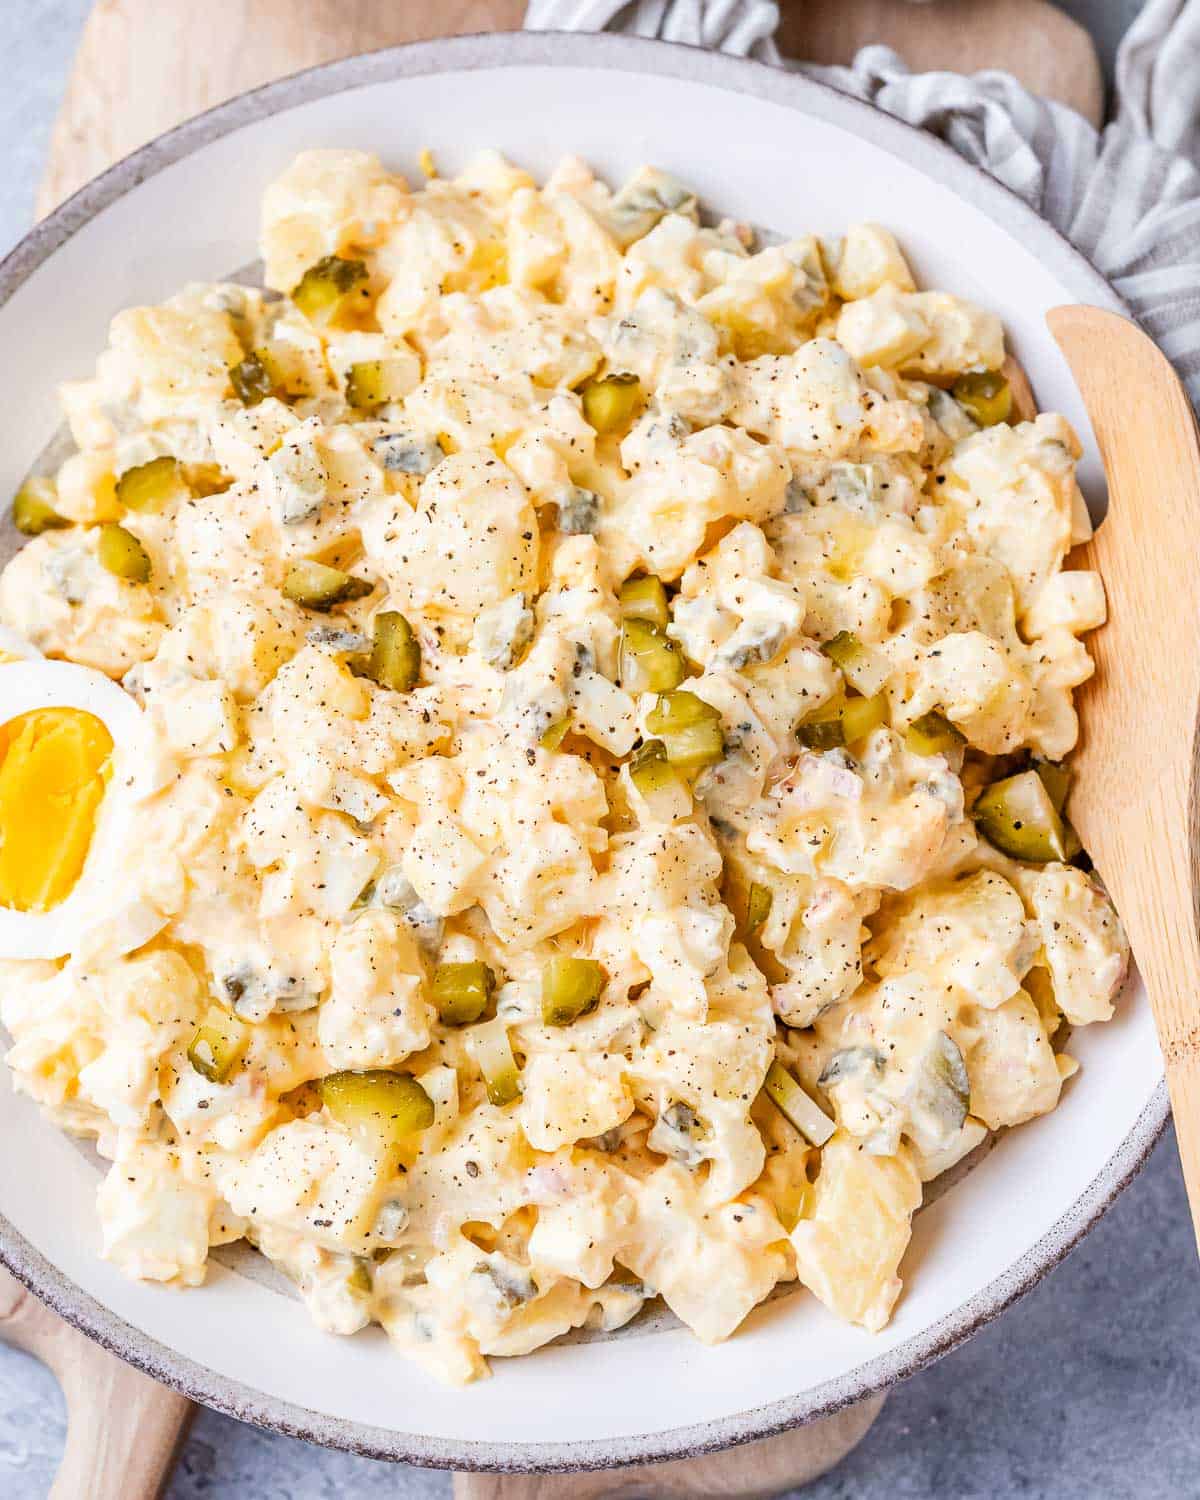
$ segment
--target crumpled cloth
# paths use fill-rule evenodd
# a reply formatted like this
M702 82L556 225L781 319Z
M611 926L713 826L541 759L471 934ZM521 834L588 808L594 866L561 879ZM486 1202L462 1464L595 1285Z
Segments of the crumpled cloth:
M934 134L1014 191L1068 237L1109 280L1174 363L1196 404L1200 404L1200 0L1150 0L1125 37L1117 57L1115 117L1100 132L1070 108L1033 95L1009 75L994 70L967 76L940 72L913 74L893 50L878 45L864 48L849 68L783 62L772 38L779 18L774 0L530 0L525 26L542 30L613 30L717 49L775 65L794 67Z

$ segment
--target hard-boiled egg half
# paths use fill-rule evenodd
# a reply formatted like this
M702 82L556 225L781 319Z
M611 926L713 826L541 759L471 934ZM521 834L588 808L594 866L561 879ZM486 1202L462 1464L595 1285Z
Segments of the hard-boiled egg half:
M113 858L128 809L128 792L138 766L145 764L143 712L133 698L102 673L77 664L42 659L31 645L6 631L0 634L0 959L55 959L70 954L104 909L114 875Z

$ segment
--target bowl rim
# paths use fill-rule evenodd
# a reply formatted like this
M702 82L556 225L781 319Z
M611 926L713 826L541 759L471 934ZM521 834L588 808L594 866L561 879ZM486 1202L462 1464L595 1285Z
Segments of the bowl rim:
M958 1346L1032 1288L1069 1253L1140 1170L1166 1126L1170 1108L1165 1081L1158 1085L1128 1135L1083 1192L1033 1247L973 1297L887 1353L806 1391L724 1418L627 1437L570 1443L459 1442L333 1418L219 1375L136 1329L70 1280L0 1215L0 1262L56 1313L111 1352L194 1401L256 1426L366 1457L436 1468L500 1472L587 1470L699 1456L780 1433L887 1389ZM31 229L0 263L0 309L35 271L82 227L141 182L225 135L295 106L355 88L441 72L520 66L574 66L659 75L757 97L850 130L933 177L1011 233L1018 233L1078 295L1130 316L1130 311L1091 262L1020 197L927 132L804 74L683 45L609 34L515 32L469 35L403 45L319 65L236 96L153 139L83 186Z

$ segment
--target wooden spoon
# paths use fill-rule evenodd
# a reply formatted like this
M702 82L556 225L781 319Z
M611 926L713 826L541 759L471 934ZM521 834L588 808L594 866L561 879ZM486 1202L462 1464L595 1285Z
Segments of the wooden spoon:
M1083 735L1073 760L1074 776L1068 814L1117 904L1149 995L1164 1056L1180 1152L1196 1236L1200 1240L1200 792L1197 761L1200 702L1200 441L1191 404L1168 359L1131 321L1095 307L1071 306L1052 310L1046 321L1069 361L1089 413L1109 481L1109 514L1079 555L1079 563L1102 574L1108 598L1109 622L1089 640L1097 671L1077 696Z

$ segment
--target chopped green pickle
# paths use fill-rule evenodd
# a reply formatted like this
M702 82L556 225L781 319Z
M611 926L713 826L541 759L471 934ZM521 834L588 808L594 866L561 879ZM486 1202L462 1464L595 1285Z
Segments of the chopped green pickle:
M108 572L131 583L146 583L151 575L151 560L141 542L130 531L116 523L106 523L99 528L97 555L100 563Z
M641 398L641 383L635 374L616 373L589 380L583 387L581 392L584 417L599 434L607 434L626 428L630 423Z
M889 676L890 663L886 657L874 649L863 644L853 632L843 630L822 645L822 650L841 670L847 683L863 696L868 698L878 694Z
M480 961L468 961L438 964L434 974L431 987L431 997L442 1021L448 1025L460 1026L474 1023L482 1017L494 987L494 974L488 965Z
M356 1257L353 1265L346 1278L346 1286L353 1292L369 1295L373 1288L373 1283L369 1261L362 1257Z
M565 956L555 956L544 965L542 976L542 1018L546 1025L565 1026L596 1009L606 978L604 968L594 960Z
M561 745L570 727L571 720L568 714L549 726L542 735L539 742L542 747L548 750L557 750Z
M800 724L795 731L798 739L805 748L818 752L839 748L847 742L839 703L839 712L831 717L819 717L810 719Z
M970 1106L970 1082L961 1050L947 1033L939 1031L934 1036L922 1058L910 1089L910 1109L916 1117L927 1120L935 1136L944 1138L945 1134L959 1131L965 1122Z
M421 665L421 653L419 644L406 618L397 611L382 611L374 620L372 649L361 669L361 674L392 691L406 692L412 689L418 681Z
M433 1102L417 1080L410 1075L382 1069L362 1072L338 1072L321 1079L322 1100L332 1119L383 1147L397 1145L434 1124L435 1112Z
M502 1107L515 1101L521 1093L518 1067L513 1054L506 1023L498 1017L492 1020L475 1025L467 1034L469 1047L484 1078L489 1101L495 1106Z
M182 476L180 465L174 457L163 456L124 471L116 482L116 498L123 507L142 513L160 513L174 500L187 497L191 493Z
M664 693L647 716L646 723L648 730L662 741L667 758L672 765L686 773L696 772L722 759L724 754L724 738L721 716L716 709L685 689Z
M404 368L398 360L377 360L357 363L351 366L346 379L345 392L347 402L355 408L371 410L402 397L406 393L407 383L398 378L397 372Z
M647 724L652 733L669 733L703 722L720 719L717 710L693 693L684 689L663 694L648 715Z
M905 741L909 750L921 755L945 754L965 744L965 737L945 716L935 710L931 710L914 720L905 732Z
M678 779L668 761L661 740L647 740L631 756L628 764L632 781L641 791L652 791L661 785Z
M338 604L363 597L372 592L373 584L336 568L311 560L302 560L289 567L282 590L285 597L303 607L320 612L327 612Z
M620 671L621 686L628 692L635 694L645 692L664 693L676 688L683 680L686 673L685 664L678 644L665 635L661 628L646 620L632 617L625 620L621 637Z
M37 536L49 530L67 528L73 523L54 508L57 492L53 482L47 478L33 477L25 481L14 498L12 509L14 525L25 536Z
M854 661L862 651L862 644L854 633L842 630L822 645L822 651L838 666L843 669Z
M310 321L323 325L331 323L342 313L348 300L355 292L364 290L368 279L367 268L361 260L349 260L334 256L326 256L307 269L291 294L292 301Z
M787 1068L776 1059L770 1065L764 1083L765 1091L788 1121L814 1146L823 1146L835 1132L836 1125L810 1097Z
M1041 779L1056 811L1062 815L1070 788L1071 776L1070 769L1063 764L1039 759L1034 761L1034 768Z
M687 817L692 809L692 798L689 788L669 761L662 741L651 740L644 743L633 755L628 763L630 780L654 818L664 823L673 823Z
M747 901L745 929L748 933L754 933L764 925L770 914L773 902L773 893L770 888L754 881L750 886Z
M270 384L270 394L297 396L311 394L308 382L297 375L294 357L289 361L285 349L279 353L275 351L281 347L277 344L273 349L268 343L253 350L253 357L259 361Z
M221 1084L226 1082L245 1054L249 1041L249 1029L233 1015L216 1005L210 1004L187 1050L188 1059L194 1070L211 1082Z
M862 739L886 722L888 710L888 702L885 694L879 693L872 697L855 697L847 698L843 707L841 719L845 744L852 744Z
M951 393L981 427L987 427L1008 421L1012 407L1012 393L1008 382L999 372L980 372L961 375L952 385Z
M653 575L630 577L622 584L619 595L620 614L624 620L635 619L646 621L662 629L668 624L670 616L666 590L660 579Z
M271 377L260 355L256 353L251 353L230 368L230 379L236 396L245 406L250 407L258 404L272 394L273 384Z
M994 783L985 789L976 800L972 813L977 828L992 845L1012 858L1034 863L1067 859L1066 839L1062 820L1038 771L1030 770Z

